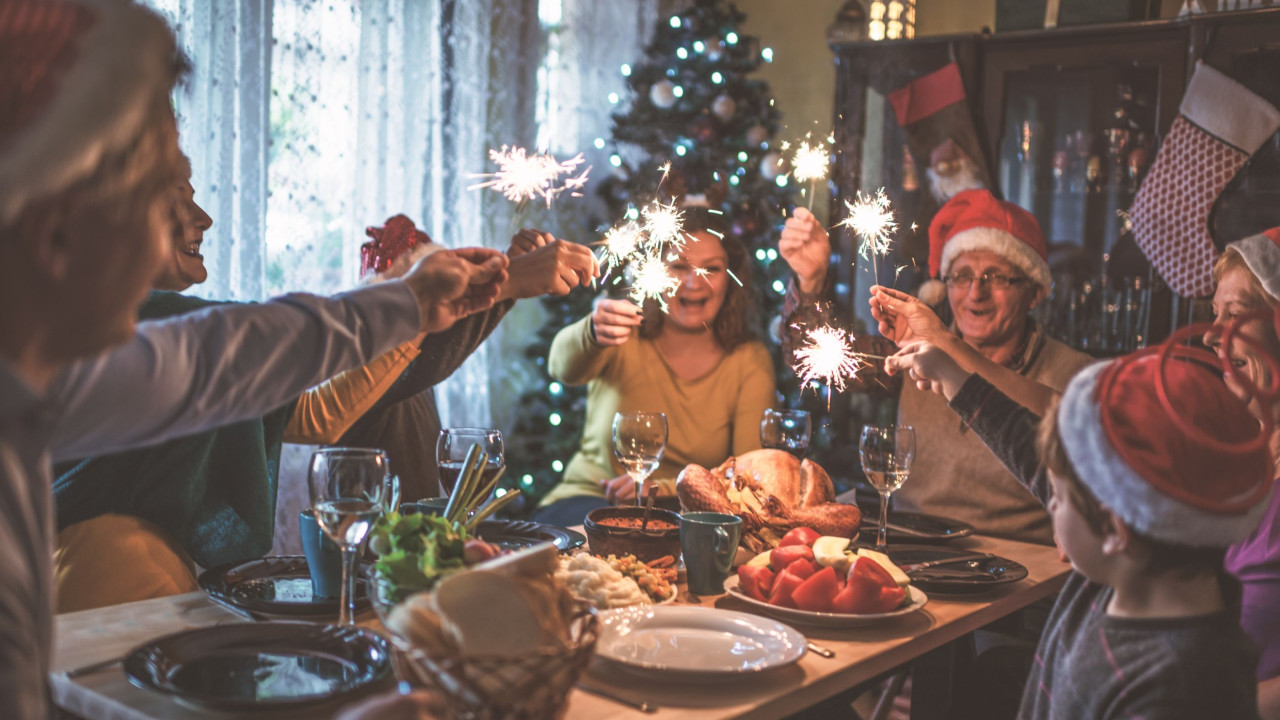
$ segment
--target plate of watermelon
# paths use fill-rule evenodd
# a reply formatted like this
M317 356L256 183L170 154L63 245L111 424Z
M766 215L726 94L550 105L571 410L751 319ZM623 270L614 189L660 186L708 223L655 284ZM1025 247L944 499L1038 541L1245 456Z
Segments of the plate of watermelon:
M726 579L725 591L765 613L782 620L832 627L845 627L871 624L919 611L929 600L924 592L912 586L906 575L884 556L869 550L851 550L847 538L821 536L809 528L797 528L788 533L778 547L760 554L738 569L737 575Z

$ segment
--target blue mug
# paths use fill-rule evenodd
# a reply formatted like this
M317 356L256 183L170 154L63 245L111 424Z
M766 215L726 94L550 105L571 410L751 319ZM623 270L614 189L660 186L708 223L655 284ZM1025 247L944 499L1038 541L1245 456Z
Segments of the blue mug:
M307 562L312 584L312 594L314 598L339 598L341 592L343 563L341 550L321 529L311 508L300 511L299 518L302 543Z
M735 515L710 512L690 512L681 515L680 537L681 549L686 569L689 592L695 595L716 595L724 593L724 584L730 573L740 539L742 527L741 519Z

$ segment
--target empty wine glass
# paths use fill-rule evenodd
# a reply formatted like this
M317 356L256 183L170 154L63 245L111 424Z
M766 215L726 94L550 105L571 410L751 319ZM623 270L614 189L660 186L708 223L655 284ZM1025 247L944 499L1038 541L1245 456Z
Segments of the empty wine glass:
M790 453L798 459L802 459L809 445L811 434L811 421L809 412L801 410L780 410L766 409L761 420L760 435L762 447L784 450Z
M879 526L876 549L883 553L887 547L887 515L891 494L903 485L909 473L915 450L915 438L913 428L905 425L881 426L864 426L861 436L859 448L861 461L866 476L880 494Z
M389 462L385 452L376 449L336 447L317 450L313 453L308 476L309 497L318 523L327 536L341 549L343 558L343 579L341 591L339 624L354 624L356 566L359 548L382 511L382 503L389 471Z
M666 414L658 412L620 412L615 414L612 427L614 454L636 484L636 504L643 504L643 483L658 467L664 454L667 441L668 429Z
M441 430L438 440L436 454L440 487L445 496L451 497L464 466L467 455L473 445L478 445L487 456L486 466L482 476L482 486L486 485L505 465L504 443L502 433L496 429L476 428L449 428Z

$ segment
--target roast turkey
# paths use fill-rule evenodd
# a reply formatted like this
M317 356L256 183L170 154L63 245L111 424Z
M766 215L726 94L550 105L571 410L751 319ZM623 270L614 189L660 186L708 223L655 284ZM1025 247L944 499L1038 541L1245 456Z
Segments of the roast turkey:
M807 526L825 535L855 538L861 523L861 513L856 505L835 502L832 481L823 468L809 460L800 461L784 450L762 449L731 457L719 467L711 470L695 464L686 465L677 478L677 492L684 511L709 511L739 515L743 520L742 544L756 553L777 545L782 536L793 527Z

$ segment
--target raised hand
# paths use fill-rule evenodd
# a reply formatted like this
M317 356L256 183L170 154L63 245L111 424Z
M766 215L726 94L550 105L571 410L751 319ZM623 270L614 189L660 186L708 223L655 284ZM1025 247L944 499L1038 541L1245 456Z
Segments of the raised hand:
M922 390L934 392L942 395L949 401L953 398L970 375L952 357L939 347L929 342L920 341L908 344L900 349L898 353L885 360L885 372L891 375L901 371Z
M428 255L417 262L403 278L419 302L420 326L423 332L438 332L449 328L457 319L490 307L507 278L508 259L503 253L486 248L464 248L455 250L442 249Z
M795 273L799 290L804 294L813 295L821 290L830 261L831 248L827 231L810 211L802 207L797 207L792 217L786 220L779 243L779 253Z
M894 289L876 285L872 287L869 302L873 317L878 321L880 334L900 346L917 341L938 342L939 337L950 332L928 305L908 294Z
M512 241L510 255L509 280L503 287L498 299L522 299L546 294L565 295L575 287L589 285L593 279L599 276L599 265L593 253L585 245L556 239L549 234L523 230Z
M601 298L595 302L591 321L596 341L602 345L611 346L621 345L628 340L632 333L643 321L642 308L627 300L616 300Z
M636 496L635 480L627 474L614 478L601 481L606 499L612 504L634 504Z

